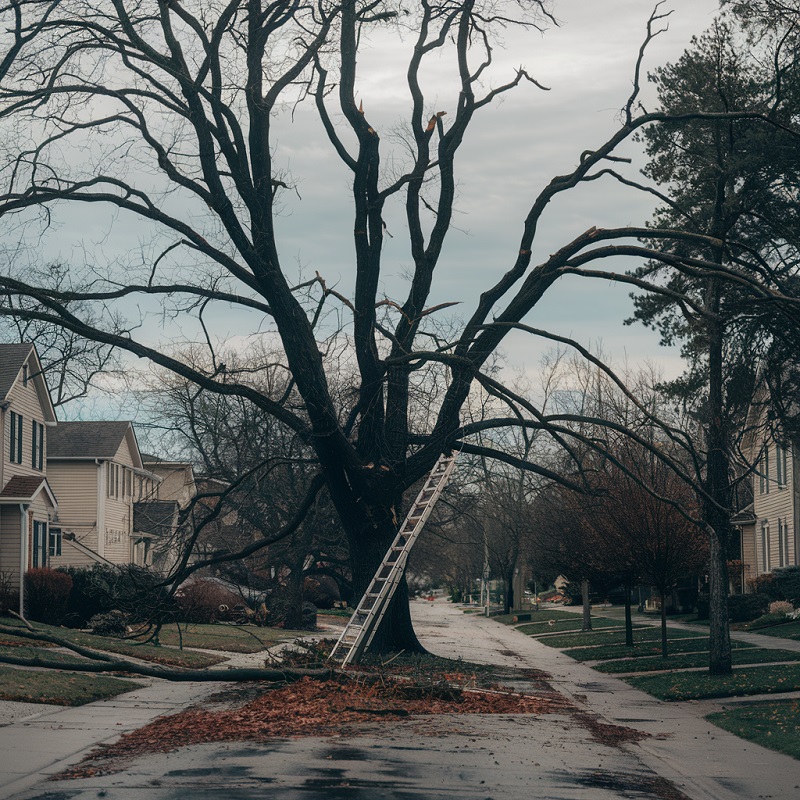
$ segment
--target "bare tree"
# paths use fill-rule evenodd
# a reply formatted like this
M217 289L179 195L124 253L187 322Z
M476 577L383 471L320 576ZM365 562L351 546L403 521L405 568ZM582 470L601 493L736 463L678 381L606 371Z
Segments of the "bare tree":
M522 322L558 279L569 274L608 278L608 272L591 266L610 256L660 259L680 269L740 280L735 271L697 255L683 255L631 240L709 242L706 234L670 229L631 227L581 231L538 264L531 257L542 214L560 194L588 181L616 177L608 165L617 147L646 125L734 114L766 125L764 111L647 113L638 106L642 53L635 66L634 88L623 109L619 129L607 140L581 153L576 168L553 178L537 195L519 199L520 233L488 271L487 287L455 336L443 340L434 321L443 304L431 305L434 282L454 216L459 154L476 117L517 88L539 85L523 67L505 77L495 74L496 32L510 28L539 30L554 21L546 3L428 2L399 12L390 4L354 0L278 3L250 0L205 3L201 12L179 1L12 0L3 8L4 48L0 65L0 119L8 132L0 181L0 215L27 225L60 202L90 208L106 206L152 231L137 261L112 270L96 266L80 288L61 292L12 273L0 277L4 297L31 297L33 306L3 304L0 313L50 323L164 366L209 392L242 397L292 431L315 452L320 471L293 516L269 541L294 533L324 483L348 538L355 591L362 592L395 533L404 493L450 448L504 461L543 476L567 480L535 462L522 460L474 439L487 430L510 426L546 430L562 445L572 433L558 414L550 419L487 372L487 363L511 330L547 336ZM355 284L351 294L339 291L321 274L292 279L282 251L278 215L293 183L276 157L279 112L303 101L313 104L332 150L351 177L352 246ZM388 36L410 33L404 135L408 159L387 170L388 146L360 95L358 56L364 41L378 31ZM212 303L237 307L280 340L293 391L277 400L235 375L216 357L207 325ZM191 314L210 351L211 369L198 367L154 343L151 326L116 312L156 301L183 321ZM402 198L411 264L409 293L397 300L381 297L382 250L387 237L384 208ZM331 388L329 363L341 357L342 337L330 338L325 327L329 313L347 318L347 341L357 373L347 405ZM403 586L373 644L418 650ZM464 423L460 413L477 382L502 399L509 410L501 417ZM422 77L431 62L450 68L454 95L445 105L432 106ZM783 297L767 275L748 287L755 296ZM443 390L420 414L417 407L432 381ZM649 21L646 42L658 33L665 15L656 10ZM664 287L617 274L614 279L661 293ZM94 318L69 307L77 300L102 310Z

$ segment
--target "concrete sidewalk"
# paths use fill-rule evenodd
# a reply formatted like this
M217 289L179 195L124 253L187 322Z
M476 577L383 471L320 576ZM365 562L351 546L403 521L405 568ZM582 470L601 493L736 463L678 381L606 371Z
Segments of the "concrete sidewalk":
M659 775L670 780L694 800L736 800L762 798L793 800L800 798L800 761L747 742L708 723L701 716L709 711L704 705L690 702L670 703L660 701L612 676L603 674L507 626L487 618L465 614L458 608L444 602L413 604L415 622L425 646L435 653L471 661L540 669L550 673L552 685L580 705L609 721L648 733L651 737L627 748L638 752L643 762Z
M173 683L159 681L122 695L74 708L44 706L44 711L0 728L0 798L9 798L80 761L84 754L99 744L110 742L123 733L140 727L163 714L174 713L229 685L225 683Z

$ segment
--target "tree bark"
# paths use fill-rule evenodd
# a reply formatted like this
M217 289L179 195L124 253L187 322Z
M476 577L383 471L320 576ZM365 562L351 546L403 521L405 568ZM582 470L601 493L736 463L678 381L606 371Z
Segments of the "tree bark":
M589 581L584 579L581 584L583 611L583 618L582 631L592 631L591 608L589 598Z
M354 592L353 603L357 604L369 586L396 535L396 531L390 511L384 508L384 523L367 526L350 537L352 579ZM425 652L414 631L410 613L408 586L404 575L397 587L387 610L370 646L370 652L378 653L396 652L402 650L413 652ZM377 520L379 515L373 510L372 519Z

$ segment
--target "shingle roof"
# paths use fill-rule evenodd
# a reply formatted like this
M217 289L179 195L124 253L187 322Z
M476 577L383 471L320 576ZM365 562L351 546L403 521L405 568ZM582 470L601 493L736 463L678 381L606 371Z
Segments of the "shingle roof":
M17 475L12 477L0 493L0 498L21 499L31 499L38 491L46 479L42 476L21 476Z
M159 536L170 535L173 531L173 525L178 509L177 501L150 501L133 504L133 531L139 533L145 533Z
M23 365L33 349L33 345L29 343L22 344L0 344L0 399L5 400L17 377Z
M115 456L131 423L127 421L88 421L86 422L61 422L48 430L47 443L47 458L102 458L109 459Z

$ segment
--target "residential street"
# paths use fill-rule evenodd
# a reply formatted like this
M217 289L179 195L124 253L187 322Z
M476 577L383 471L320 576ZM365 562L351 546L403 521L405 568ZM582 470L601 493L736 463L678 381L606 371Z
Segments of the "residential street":
M795 760L747 743L701 720L707 705L694 703L666 704L634 689L618 679L601 674L496 621L465 614L445 601L416 601L411 606L421 639L435 654L483 663L540 669L552 674L554 686L577 703L579 710L597 713L606 721L652 735L637 744L610 745L594 741L580 714L427 717L368 725L352 736L279 740L270 744L230 743L188 747L174 753L139 758L118 773L72 781L45 782L45 778L77 762L93 742L104 741L161 713L169 713L208 692L210 687L153 685L138 692L78 709L49 710L38 718L0 728L0 797L18 800L85 800L102 797L112 800L175 800L189 796L197 798L354 798L497 800L641 798L711 800L800 798L800 764Z

